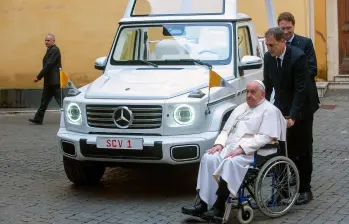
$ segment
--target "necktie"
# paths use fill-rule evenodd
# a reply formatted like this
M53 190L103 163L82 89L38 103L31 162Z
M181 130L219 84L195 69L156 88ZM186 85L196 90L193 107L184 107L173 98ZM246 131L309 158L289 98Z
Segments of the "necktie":
M282 62L281 58L278 57L276 58L277 62L277 76L281 78L282 74L282 69L281 60ZM274 105L279 108L280 105L278 104L280 103L279 98L279 93L277 92L275 92L274 101Z
M292 42L288 41L286 43L287 46L291 44L290 43Z
M279 76L281 73L282 66L281 63L281 58L277 57L277 69Z

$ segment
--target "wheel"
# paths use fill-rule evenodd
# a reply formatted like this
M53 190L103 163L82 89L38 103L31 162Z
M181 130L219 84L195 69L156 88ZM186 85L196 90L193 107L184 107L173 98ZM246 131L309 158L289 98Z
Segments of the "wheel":
M71 159L64 157L63 158L63 162L64 168L66 175L70 181L78 185L93 185L98 184L103 175L105 171L105 166L98 164L90 162L82 162Z
M249 206L242 206L242 207L238 209L237 214L237 218L239 222L239 223L243 224L247 224L251 222L253 222L252 221L254 217L254 213L253 209Z
M272 218L279 217L283 215L288 212L295 202L297 198L298 194L299 186L299 174L297 169L295 165L289 158L282 156L278 156L268 160L262 167L259 171L255 184L255 200L258 207L261 212L265 215ZM292 180L296 184L290 184Z

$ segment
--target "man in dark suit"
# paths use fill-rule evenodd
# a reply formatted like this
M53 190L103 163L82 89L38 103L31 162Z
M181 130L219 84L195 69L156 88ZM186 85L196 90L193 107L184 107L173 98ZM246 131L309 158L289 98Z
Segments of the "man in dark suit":
M316 98L312 101L316 100L319 105L320 102L317 90L315 78L317 75L317 61L315 51L312 40L309 38L295 34L294 29L295 31L295 19L293 15L289 12L282 12L279 16L277 21L279 26L284 32L284 37L286 41L286 44L289 44L300 49L304 52L307 57L308 63L308 70L310 74L311 78L310 87L310 91L312 91L311 97ZM309 180L309 186L310 188L311 177L313 168L312 164L313 164L312 160L313 154L313 145L311 145L311 155L307 157L308 163L312 165L308 167L306 172L308 176L307 180ZM313 134L310 139L313 143ZM311 132L312 133L312 129Z
M272 89L275 89L274 105L278 107L287 120L287 141L288 155L295 163L299 171L300 177L300 187L299 191L300 195L295 204L307 204L313 197L310 185L310 181L312 165L311 162L313 113L320 107L311 88L311 78L308 67L307 58L303 51L298 48L286 45L283 32L279 27L268 29L265 35L268 51L265 55L264 60L264 82L266 89L266 99L270 100Z
M48 34L45 39L45 44L47 48L46 54L43 59L43 67L39 74L35 78L34 82L37 82L44 78L44 86L42 94L41 103L39 108L33 119L29 119L30 122L36 124L42 124L44 117L45 112L53 96L61 108L62 98L60 86L60 76L61 60L61 56L59 48L55 44L55 36L52 34Z
M318 96L315 78L317 75L317 61L315 51L312 40L309 38L295 34L294 32L295 26L295 19L293 15L288 12L284 12L279 15L278 20L278 24L280 28L284 31L284 36L287 45L289 44L300 49L304 52L307 57L308 63L308 69L311 76L311 88L318 103L320 103L319 97Z

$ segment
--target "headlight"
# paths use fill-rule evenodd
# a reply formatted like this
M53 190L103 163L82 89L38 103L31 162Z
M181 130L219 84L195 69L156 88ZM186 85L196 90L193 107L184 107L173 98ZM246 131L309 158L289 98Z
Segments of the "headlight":
M179 124L184 125L188 125L192 124L195 118L195 114L194 110L191 106L187 105L179 105L174 111L174 120Z
M82 115L81 110L78 104L74 103L70 103L67 107L66 112L67 118L69 122L69 123L79 125L81 125L82 121Z

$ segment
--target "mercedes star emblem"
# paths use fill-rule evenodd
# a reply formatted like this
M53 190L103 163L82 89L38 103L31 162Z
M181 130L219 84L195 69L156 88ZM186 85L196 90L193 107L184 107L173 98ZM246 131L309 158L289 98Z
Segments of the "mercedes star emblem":
M120 106L115 109L114 112L113 116L115 125L119 128L124 129L128 128L132 123L133 121L133 116L132 112L128 107L124 106Z

